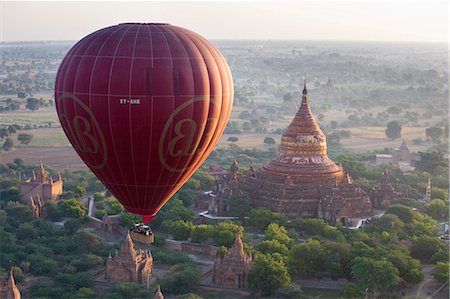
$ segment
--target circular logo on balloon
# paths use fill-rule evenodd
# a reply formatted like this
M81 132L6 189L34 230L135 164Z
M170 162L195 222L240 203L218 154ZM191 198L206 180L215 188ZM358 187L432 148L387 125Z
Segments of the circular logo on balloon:
M74 147L89 167L96 169L103 168L106 164L108 156L104 137L97 120L90 108L77 97L70 93L63 93L58 99L58 104L63 105L72 104L74 107L82 109L85 113L75 113L72 115L68 115L64 112L59 114L61 123L66 132L66 134Z
M201 123L197 123L193 118L180 118L179 116L184 110L197 103L207 101L211 104L215 104L213 99L208 96L198 96L187 101L175 109L166 122L160 138L158 154L160 162L164 168L172 172L181 172L194 166L195 165L186 165L194 155L202 152L204 148L200 143L203 137L207 142L214 131L217 119L213 118L209 118ZM207 124L209 124L209 128L205 132Z

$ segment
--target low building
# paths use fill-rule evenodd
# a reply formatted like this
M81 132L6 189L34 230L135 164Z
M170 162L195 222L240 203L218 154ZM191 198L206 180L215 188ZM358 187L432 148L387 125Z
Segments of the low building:
M394 164L394 156L390 154L376 154L375 159L375 164L377 165L381 165Z
M251 268L252 260L252 255L244 251L242 240L238 234L233 245L223 258L217 257L213 267L213 282L222 288L238 289L247 288L248 286L248 276Z
M106 281L123 283L127 282L134 283L146 283L152 276L153 259L149 250L144 251L142 250L135 250L130 234L128 232L126 239L121 248L113 257L110 255L107 260L105 272L105 277Z

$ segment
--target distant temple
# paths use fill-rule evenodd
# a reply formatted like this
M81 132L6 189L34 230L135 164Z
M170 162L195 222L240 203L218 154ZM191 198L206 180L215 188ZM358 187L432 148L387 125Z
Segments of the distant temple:
M118 253L113 257L110 255L107 260L105 274L105 279L111 282L118 282L122 283L126 282L137 283L146 283L150 278L152 274L153 259L150 251L141 251L143 250L136 251L129 233L128 232L126 239Z
M63 191L63 183L60 173L57 180L53 180L52 176L48 175L47 174L41 161L39 170L37 175L33 170L31 178L21 180L20 185L20 198L22 202L26 204L32 209L34 218L39 218L42 213L42 208L45 203L51 201L57 201L62 193Z
M350 224L355 220L372 215L372 205L368 195L362 190L344 170L341 165L336 165L327 155L326 137L318 125L311 112L309 105L306 84L302 92L302 102L296 115L282 136L278 154L273 160L255 172L253 168L249 168L248 173L240 182L240 189L250 197L254 207L264 207L284 214L290 217L300 217L321 218L334 225L338 223Z
M407 145L405 140L402 140L402 142L398 150L394 151L394 162L397 163L400 161L410 161L411 159L411 153Z
M217 257L213 267L213 282L222 288L239 289L248 287L248 277L252 262L252 258L251 253L247 254L244 250L242 240L238 234L233 245L223 258Z
M395 166L399 166L399 162L411 162L412 158L412 155L407 145L405 140L403 140L399 148L395 150L394 150L392 154L376 154L375 157L375 164L378 165L382 165L391 164Z
M398 195L393 186L391 185L388 173L387 168L385 168L382 179L379 184L372 189L370 193L370 197L372 202L373 208L380 209L387 209L392 202Z
M13 275L12 269L10 269L8 279L4 281L0 284L0 298L3 299L19 299L21 298L21 294L15 283L15 281Z

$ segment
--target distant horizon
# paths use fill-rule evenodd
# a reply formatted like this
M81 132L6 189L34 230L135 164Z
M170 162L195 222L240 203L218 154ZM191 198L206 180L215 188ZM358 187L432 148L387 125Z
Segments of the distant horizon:
M386 40L348 40L326 39L264 39L243 39L221 38L209 38L210 41L235 41L250 42L254 41L269 42L284 42L282 41L289 42L333 42L356 43L380 43L403 44L411 43L424 44L431 44L448 45L450 42L442 41L431 41L409 40L394 41ZM0 44L28 43L59 42L57 43L74 42L78 42L79 40L70 39L66 40L58 40L18 40L0 41Z
M210 40L303 40L334 41L364 41L435 43L449 43L449 1L278 1L202 1L128 2L111 1L95 2L80 2L58 1L49 2L31 1L0 1L0 40L13 42L26 41L34 41L79 40L91 33L102 28L128 22L142 23L155 22L162 22L186 28L199 34Z

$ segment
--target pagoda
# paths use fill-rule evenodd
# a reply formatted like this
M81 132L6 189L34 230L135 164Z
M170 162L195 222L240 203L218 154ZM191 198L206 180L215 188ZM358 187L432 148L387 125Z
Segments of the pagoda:
M257 171L254 176L247 176L242 180L240 185L244 192L248 194L254 206L259 207L265 207L284 214L290 217L305 217L322 218L332 224L340 223L351 224L352 220L360 219L371 215L372 207L369 197L352 179L349 174L345 172L341 165L336 165L327 155L327 148L326 137L320 128L311 112L309 104L306 81L302 93L302 100L299 109L294 118L282 136L278 154L274 159Z
M19 299L21 298L21 294L15 283L12 268L10 268L9 275L8 279L0 283L0 298L9 299Z
M213 267L213 280L220 288L240 289L248 287L248 278L252 262L252 255L245 252L242 240L237 233L234 243L228 252L225 254L223 258L217 257Z
M106 281L123 283L127 282L134 283L146 283L150 279L152 275L153 260L150 250L135 250L129 231L119 252L114 256L109 255L106 265L105 274Z

